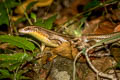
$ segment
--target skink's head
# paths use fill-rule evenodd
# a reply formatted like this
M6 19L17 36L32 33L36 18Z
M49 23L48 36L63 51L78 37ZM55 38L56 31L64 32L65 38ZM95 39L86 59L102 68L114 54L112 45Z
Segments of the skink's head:
M19 32L24 34L28 34L33 32L38 31L38 28L34 26L27 26L27 27L20 29Z
M52 42L54 41L49 39L49 34L48 34L46 29L43 29L37 26L28 26L19 30L20 33L27 34L32 36L45 44L49 46L56 47L59 45L56 43L54 42L56 41Z

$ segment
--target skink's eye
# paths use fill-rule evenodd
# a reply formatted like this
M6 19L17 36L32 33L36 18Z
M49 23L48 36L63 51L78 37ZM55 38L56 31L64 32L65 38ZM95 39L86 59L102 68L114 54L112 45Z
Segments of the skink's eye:
M25 31L30 30L32 29L29 27L28 27L24 29Z

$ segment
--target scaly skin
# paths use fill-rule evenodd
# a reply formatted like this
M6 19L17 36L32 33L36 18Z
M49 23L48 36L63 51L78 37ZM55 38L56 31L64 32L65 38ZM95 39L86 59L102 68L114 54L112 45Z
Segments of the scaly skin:
M34 37L45 44L45 45L53 47L57 47L61 44L59 43L66 42L70 41L73 37L72 38L68 36L57 33L56 32L45 29L38 26L27 26L27 27L20 29L19 32L21 33L30 35ZM78 37L78 40L82 40L82 41L86 42L90 40L95 40L97 42L103 40L107 38L112 38L114 36L119 36L120 34L120 32L114 32L116 33L106 34L84 34L80 37ZM112 42L114 41L113 39Z
M67 39L65 37L61 36L62 35L55 32L49 30L36 26L27 26L27 27L20 29L19 32L21 33L30 35L34 37L45 44L45 45L53 47L58 47L61 42L67 42Z
M82 37L83 38L87 40L96 40L97 43L97 40L100 41L104 39L114 37L112 36L120 35L120 32L113 32L115 33L103 34L83 34Z

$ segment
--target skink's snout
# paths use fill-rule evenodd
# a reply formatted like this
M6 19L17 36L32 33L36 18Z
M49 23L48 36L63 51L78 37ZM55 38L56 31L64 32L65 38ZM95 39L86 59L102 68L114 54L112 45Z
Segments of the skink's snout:
M19 29L18 32L20 33L24 32L24 31L23 27L22 29Z
M22 35L21 36L25 34L24 28L20 29L17 31L21 34L18 35Z
M27 34L31 32L31 31L30 27L24 27L26 28L19 29L19 33Z

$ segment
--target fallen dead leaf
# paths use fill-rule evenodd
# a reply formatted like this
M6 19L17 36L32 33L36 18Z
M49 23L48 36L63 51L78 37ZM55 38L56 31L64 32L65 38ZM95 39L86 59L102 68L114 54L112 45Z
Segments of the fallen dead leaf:
M24 12L29 4L32 2L36 1L34 0L26 0L26 1L22 3L23 4L19 6L15 9L15 13L20 14L24 14ZM32 7L43 7L51 5L51 3L54 1L52 0L40 0Z
M119 26L118 24L114 30L114 32L120 32L120 23Z
M53 49L52 52L55 54L65 57L72 59L73 58L71 52L72 54L71 46L69 42L64 42L66 43L62 43L59 47Z
M7 48L9 44L8 43L4 43L0 45L0 49L6 49Z
M109 21L105 21L100 23L99 22L98 26L94 32L96 34L105 34L112 33L115 27L116 26Z

